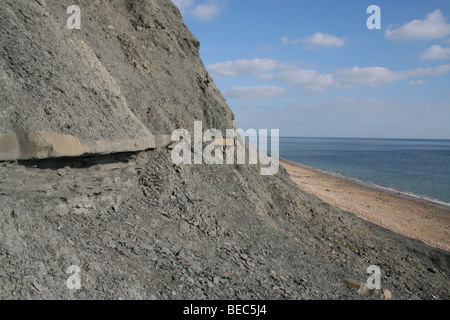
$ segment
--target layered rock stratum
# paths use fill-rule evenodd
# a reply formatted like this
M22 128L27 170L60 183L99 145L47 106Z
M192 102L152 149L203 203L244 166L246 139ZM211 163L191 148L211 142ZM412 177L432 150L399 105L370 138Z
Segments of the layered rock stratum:
M391 292L393 299L449 299L450 254L446 252L398 235L325 203L299 190L282 167L275 176L261 176L259 165L174 165L165 139L174 129L185 128L192 131L195 121L202 121L205 128L234 129L232 112L203 65L199 55L199 42L184 25L179 10L169 0L76 1L81 9L82 23L80 30L70 30L65 26L71 1L29 0L1 0L0 8L0 168L0 299L361 299L357 291L345 285L343 278L365 283L369 265L379 266L382 272L382 287ZM74 265L79 267L80 289L72 288L69 282Z

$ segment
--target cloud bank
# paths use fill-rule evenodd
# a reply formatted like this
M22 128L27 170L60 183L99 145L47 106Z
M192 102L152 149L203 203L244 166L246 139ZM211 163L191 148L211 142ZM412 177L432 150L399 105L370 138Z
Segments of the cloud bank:
M382 85L416 77L437 76L450 72L450 64L427 68L418 68L409 70L397 71L391 70L387 68L377 66L373 67L360 67L356 66L351 68L338 69L333 73L322 73L313 69L304 69L293 63L289 64L283 63L270 59L260 59L257 58L249 60L240 60L223 62L207 66L207 68L213 77L224 77L255 76L256 80L261 82L276 81L280 81L284 84L295 88L318 92L326 90L330 88L339 88L341 89L359 87L357 86L378 87ZM231 91L230 93L237 97L237 91Z
M227 61L214 64L207 66L208 70L213 77L231 77L242 76L255 75L273 70L279 67L280 64L276 61L271 59L263 59L255 58L248 60L244 59L232 61Z
M450 35L450 24L447 24L447 19L443 15L441 11L437 9L431 13L427 14L426 19L424 20L414 20L410 22L405 24L399 28L394 30L387 30L385 34L386 39L394 41L411 40L429 40L441 38L445 37Z
M450 59L450 48L443 48L439 45L434 45L428 49L420 55L420 58L424 60L443 60Z

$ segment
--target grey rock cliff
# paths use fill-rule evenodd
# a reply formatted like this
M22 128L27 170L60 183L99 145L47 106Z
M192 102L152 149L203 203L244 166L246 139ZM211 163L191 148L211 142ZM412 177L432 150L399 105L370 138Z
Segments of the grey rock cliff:
M2 22L0 33L0 160L29 159L144 150L156 147L154 135L166 135L178 128L192 128L194 120L202 120L207 127L221 129L232 128L232 114L220 92L216 88L199 58L199 42L186 28L176 7L169 1L77 1L81 10L82 26L80 30L69 30L65 24L70 15L66 11L72 1L19 1L7 0L0 3L0 18Z

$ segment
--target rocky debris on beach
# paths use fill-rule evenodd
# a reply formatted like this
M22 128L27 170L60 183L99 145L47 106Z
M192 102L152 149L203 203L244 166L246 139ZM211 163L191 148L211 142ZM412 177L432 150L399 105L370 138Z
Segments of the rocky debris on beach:
M353 279L358 283L366 283L368 266L377 265L381 270L382 289L391 291L393 299L449 299L450 254L396 234L341 210L299 190L282 167L275 176L261 176L259 165L173 165L168 134L178 128L192 129L195 120L202 120L205 128L234 128L233 115L203 66L198 54L199 43L184 25L178 10L169 0L119 0L108 2L78 1L83 13L83 28L77 32L65 29L69 1L3 0L0 5L1 27L0 76L0 134L0 141L12 141L24 132L51 132L52 137L69 136L88 146L104 140L113 144L124 139L150 138L156 144L150 148L124 149L88 151L86 156L65 155L56 159L51 142L46 144L45 152L25 157L15 148L6 150L10 161L0 161L0 299L367 299L340 280ZM79 266L79 290L69 286L70 266Z
M361 297L373 297L385 300L391 300L392 298L392 294L389 290L385 289L370 288L367 284L368 283L358 283L358 282L347 279L343 279L343 282L350 288L356 289L358 293Z

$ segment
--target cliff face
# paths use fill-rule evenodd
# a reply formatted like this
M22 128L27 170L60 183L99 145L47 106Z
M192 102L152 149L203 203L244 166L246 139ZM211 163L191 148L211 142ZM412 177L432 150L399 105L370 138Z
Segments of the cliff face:
M69 29L66 22L71 15L66 12L72 1L8 1L0 3L0 16L3 26L0 31L0 85L2 89L0 96L0 160L39 158L145 150L156 146L154 135L166 135L179 128L192 129L195 120L202 120L205 126L219 129L232 128L232 114L220 92L216 88L199 58L199 42L186 28L176 7L169 1L78 1L81 12L81 30Z
M447 279L450 269L450 255L368 223L298 190L282 167L276 176L261 176L258 165L173 165L169 149L156 147L158 137L179 128L192 129L195 120L202 120L204 128L233 129L233 115L206 72L198 55L199 42L186 28L176 7L168 0L77 1L82 15L81 31L66 29L67 9L72 1L28 0L1 0L0 5L0 67L0 159L41 159L0 162L0 299L332 299L359 298L355 290L347 288L341 279L346 278L366 282L368 265L378 265L382 271L382 286L392 291L394 298L449 298ZM73 288L74 275L79 275L80 289Z

